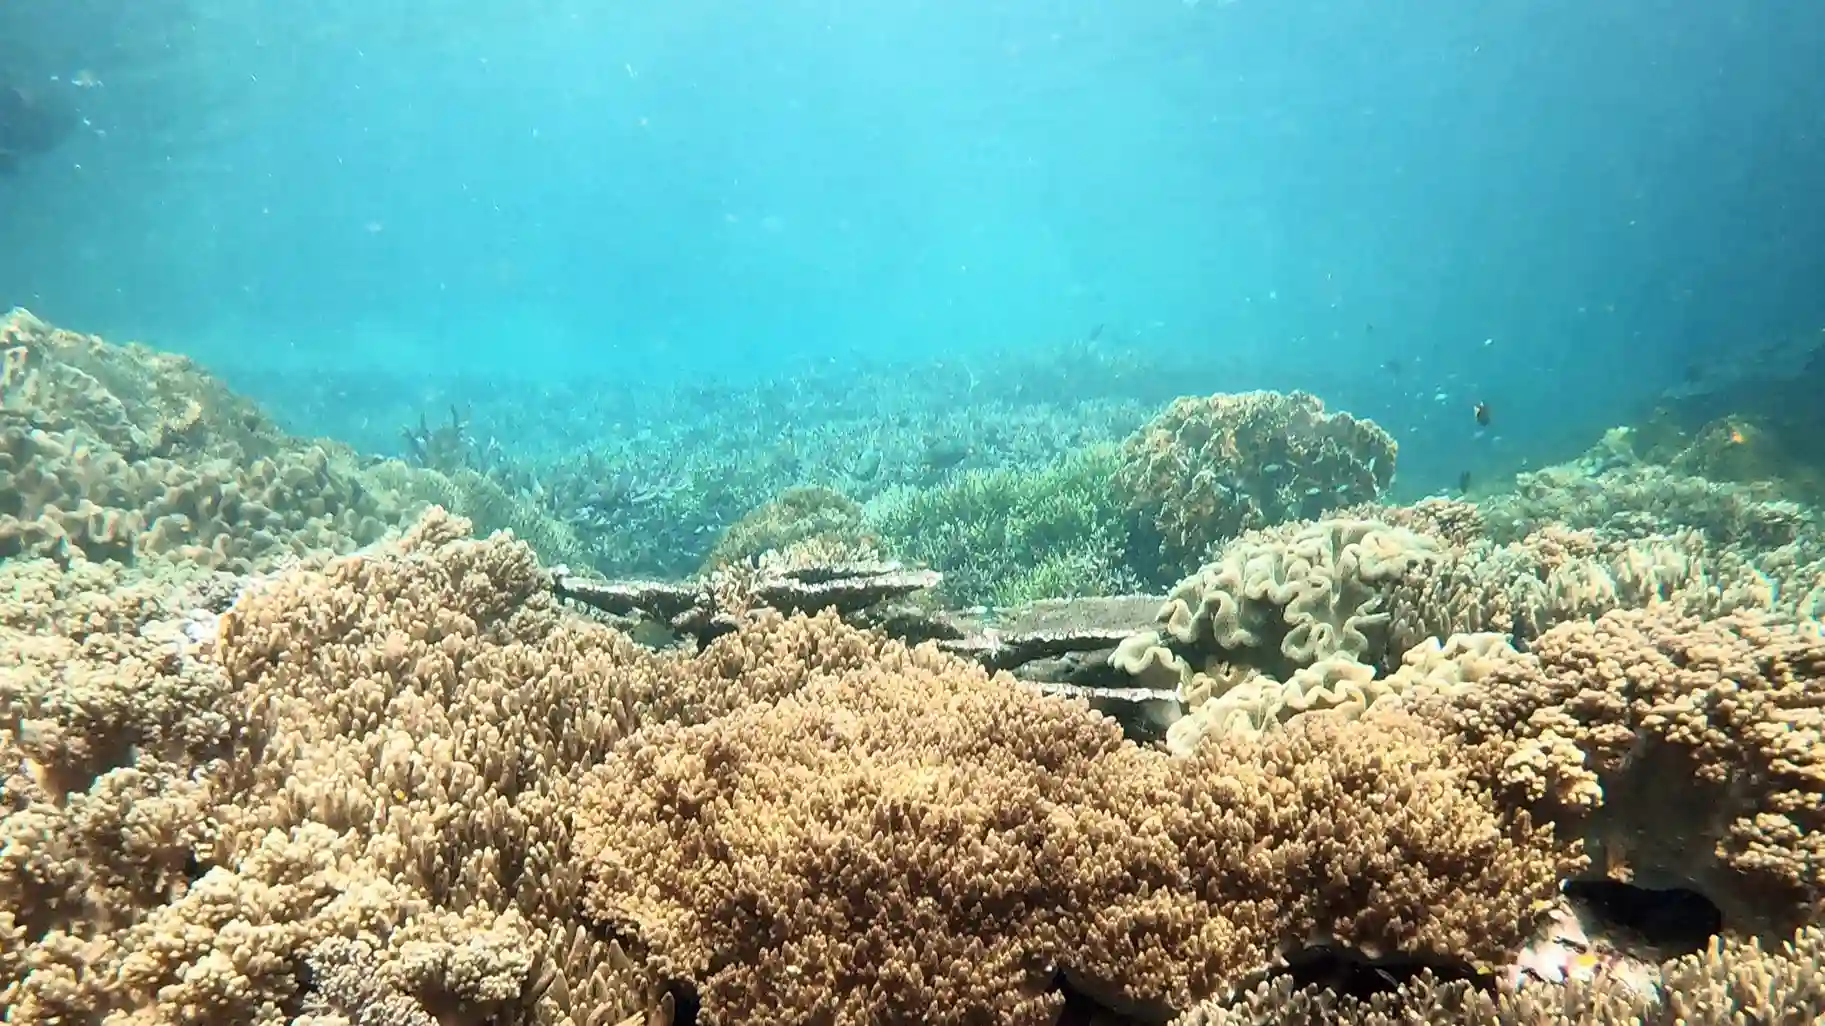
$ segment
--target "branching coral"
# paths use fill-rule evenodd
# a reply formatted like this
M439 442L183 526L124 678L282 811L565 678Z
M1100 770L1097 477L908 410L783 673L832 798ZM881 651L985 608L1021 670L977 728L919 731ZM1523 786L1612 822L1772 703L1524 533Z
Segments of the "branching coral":
M1242 535L1176 593L1137 659L1200 703L1198 735L1171 752L1137 747L1087 707L821 617L746 610L699 653L659 655L562 607L530 546L434 509L402 537L336 557L384 531L404 506L334 446L303 447L184 362L56 331L17 313L0 323L0 545L0 843L0 998L12 1023L591 1024L671 1017L662 985L699 998L704 1022L1052 1022L1069 989L1152 1020L1199 1005L1187 1021L1550 1022L1600 1015L1692 1022L1825 1015L1815 972L1825 895L1825 638L1761 614L1721 612L1785 601L1695 537L1543 528L1499 545L1464 507L1439 503L1390 524L1342 518ZM1659 994L1587 982L1501 994L1422 979L1365 1006L1258 978L1280 958L1313 946L1488 971L1509 962L1564 876L1587 872L1698 889L1722 907L1727 940L1666 970ZM1381 489L1374 431L1302 398L1189 401L1161 445L1225 448L1281 417L1356 488ZM1215 488L1215 479L1146 460L1142 483ZM1783 547L1793 576L1820 555L1802 531ZM1078 524L1068 503L1035 513L1034 524ZM1299 496L1272 482L1254 499L1298 506Z
M813 644L802 629L762 620L690 661L660 659L615 633L560 614L530 549L507 538L470 541L466 523L436 513L394 547L251 583L211 632L206 621L165 620L171 605L148 601L105 616L57 607L54 592L27 618L67 676L51 682L31 654L0 676L0 754L7 756L0 900L13 918L0 943L0 990L18 1023L136 1015L148 1022L279 1022L324 1002L348 1016L348 989L301 987L307 958L323 965L330 937L358 939L381 1005L409 998L433 1015L550 1023L622 1016L647 1005L644 970L613 944L590 938L575 916L567 814L576 775L646 717L707 716L801 679L808 667L864 658L869 649ZM55 639L87 632L80 646L60 650Z
M1434 734L1398 716L1346 725L1316 719L1263 739L1228 739L1182 761L1124 743L1114 725L1070 701L1036 696L928 651L887 648L873 664L812 681L788 699L739 711L702 727L655 727L628 740L583 784L576 849L591 865L586 904L605 924L653 949L670 972L698 986L706 1021L965 1022L1050 1023L1058 1008L1052 980L1060 970L1117 1007L1183 1008L1271 962L1278 953L1329 942L1369 951L1487 963L1502 961L1572 858L1519 818L1501 818Z
M1514 494L1492 497L1485 510L1493 535L1501 540L1516 537L1548 524L1561 524L1574 528L1596 528L1635 534L1697 529L1719 545L1769 547L1784 544L1809 525L1810 515L1800 506L1773 498L1766 489L1717 482L1642 463L1611 466L1595 472L1586 464L1572 464L1519 475Z
M1709 545L1695 532L1618 540L1600 538L1595 532L1546 527L1511 542L1481 541L1449 551L1427 574L1405 580L1387 594L1392 642L1396 650L1459 632L1499 632L1523 646L1557 623L1597 617L1613 609L1668 605L1694 615L1718 616L1737 610L1770 610L1783 602L1780 587L1738 554Z
M1075 451L1040 469L968 470L930 488L895 488L875 498L867 506L868 522L895 556L940 570L946 576L940 590L956 605L1013 606L1039 599L1118 594L1139 589L1140 580L1125 566L1131 541L1124 505L1109 485L1120 463L1115 446L1097 446Z
M1814 629L1798 629L1747 613L1706 622L1665 609L1612 612L1593 622L1568 622L1541 635L1530 654L1486 650L1472 686L1451 681L1451 666L1434 666L1438 687L1409 689L1408 706L1481 750L1479 758L1506 801L1553 820L1569 833L1585 837L1599 872L1648 887L1688 886L1717 903L1733 933L1780 938L1825 912L1825 711L1818 697L1825 684L1825 642Z

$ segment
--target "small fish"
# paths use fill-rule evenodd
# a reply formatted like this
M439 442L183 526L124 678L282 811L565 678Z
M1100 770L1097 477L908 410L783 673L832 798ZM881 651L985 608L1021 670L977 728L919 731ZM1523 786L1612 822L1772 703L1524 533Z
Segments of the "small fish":
M1392 358L1384 361L1381 365L1381 369L1391 377L1399 377L1404 369L1404 364L1400 359Z
M1491 422L1491 412L1487 403L1481 402L1477 402L1473 408L1474 417L1478 426L1483 427L1487 427Z
M1469 492L1472 482L1472 474L1468 469L1460 473L1458 480L1458 489L1461 495Z
M1087 341L1094 342L1100 339L1105 326L1104 324L1098 323L1091 331L1088 336Z

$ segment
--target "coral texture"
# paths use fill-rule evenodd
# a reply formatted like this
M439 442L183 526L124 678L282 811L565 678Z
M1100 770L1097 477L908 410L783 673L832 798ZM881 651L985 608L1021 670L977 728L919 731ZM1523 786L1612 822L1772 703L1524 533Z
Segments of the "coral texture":
M25 553L128 562L148 553L246 572L314 552L346 550L378 539L402 514L393 503L361 487L353 453L334 442L302 442L283 435L251 403L233 394L183 358L52 328L19 309L0 318L0 349L6 356L6 387L0 390L0 557Z
M1438 686L1407 688L1407 706L1484 753L1477 761L1496 770L1492 783L1510 804L1530 808L1572 836L1582 836L1599 872L1648 888L1685 887L1701 892L1721 909L1728 932L1779 940L1825 913L1825 662L1825 641L1815 627L1796 627L1744 612L1708 622L1663 606L1652 610L1618 610L1596 620L1565 623L1541 635L1527 656L1502 646L1482 649L1473 682L1461 678L1454 662L1420 667Z
M1339 655L1371 666L1390 659L1386 592L1420 574L1439 558L1435 545L1423 536L1373 521L1326 520L1251 534L1226 546L1216 560L1179 584L1169 595L1158 616L1159 628L1125 642L1117 661L1138 676L1156 678L1159 684L1186 683L1210 663L1237 665L1280 676Z
M568 869L568 790L577 774L652 708L657 716L690 700L666 682L699 679L607 630L558 615L530 549L513 540L468 541L468 524L436 513L396 546L250 583L219 621L207 610L179 613L194 597L150 582L108 599L66 589L67 579L44 560L4 566L38 597L9 629L8 660L0 661L0 747L7 779L0 903L9 916L0 944L0 992L15 1022L100 1021L278 1023L313 1009L360 1020L406 1002L432 1016L557 1023L620 1017L652 1004L643 974L618 947L592 938L573 912L576 878ZM710 655L717 670L745 665L732 643Z
M1504 962L1575 857L1519 816L1501 816L1439 737L1398 715L1358 724L1315 719L1265 738L1230 738L1181 760L1122 741L1118 728L1074 701L1038 696L932 652L887 646L869 664L814 680L780 703L757 705L704 725L657 727L628 740L582 785L576 851L590 864L587 906L602 922L658 954L667 972L695 982L706 1022L1052 1022L1059 1008L1053 979L1060 971L1116 1008L1182 1009L1293 951L1320 944L1488 965Z
M1393 480L1397 446L1377 424L1342 413L1328 414L1319 400L1305 393L1251 392L1179 399L1127 440L1114 484L1158 540L1157 566L1147 568L1151 576L1165 583L1174 580L1210 558L1216 547L1248 530L1315 516L1334 507L1376 499Z
M1526 987L1517 992L1490 993L1467 983L1442 983L1425 974L1399 988L1368 999L1342 997L1318 987L1300 991L1287 976L1258 986L1235 998L1210 1002L1175 1020L1174 1026L1430 1026L1587 1026L1609 1023L1649 1026L1738 1026L1753 1024L1805 1026L1825 1019L1825 931L1808 927L1787 944L1767 946L1754 942L1715 942L1701 952L1675 960L1662 969L1660 986L1648 993L1607 980Z

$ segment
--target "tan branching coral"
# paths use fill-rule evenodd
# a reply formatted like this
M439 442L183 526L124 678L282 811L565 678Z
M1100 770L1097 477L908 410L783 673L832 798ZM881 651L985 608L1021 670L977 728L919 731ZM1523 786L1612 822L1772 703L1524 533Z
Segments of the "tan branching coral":
M583 784L576 851L591 864L586 904L610 928L653 949L669 972L697 985L706 1022L1051 1022L1059 1006L1052 980L1061 971L1117 1008L1181 1008L1306 945L1324 943L1487 964L1502 961L1572 858L1519 818L1501 818L1435 734L1398 715L1350 724L1314 719L1263 738L1228 738L1185 760L1131 746L1115 726L1072 701L1037 696L932 652L886 647L872 664L814 680L785 701L746 709L699 727L655 727L625 742Z
M1500 632L1523 644L1559 622L1593 618L1614 609L1670 606L1691 615L1719 616L1737 610L1770 610L1777 606L1779 587L1738 554L1710 546L1695 532L1616 540L1599 539L1594 532L1547 527L1512 542L1481 542L1450 552L1424 575L1405 580L1389 594L1392 646L1397 649L1460 632Z
M1808 526L1809 515L1801 506L1775 498L1771 488L1718 482L1659 466L1605 459L1594 452L1581 461L1517 476L1515 493L1490 497L1485 510L1492 534L1500 540L1512 539L1552 524L1634 533L1668 533L1695 528L1719 545L1763 548L1783 545Z
M1538 637L1529 655L1489 648L1482 651L1473 684L1445 681L1432 688L1408 687L1406 705L1480 750L1478 760L1507 803L1532 810L1585 840L1598 872L1647 887L1685 886L1704 894L1723 911L1726 930L1777 939L1825 914L1825 704L1825 641L1814 628L1797 628L1744 612L1707 622L1666 608L1612 612L1593 622L1565 623Z
M1374 500L1392 482L1397 448L1391 437L1371 421L1325 412L1322 402L1305 393L1252 392L1180 398L1126 441L1114 485L1157 536L1159 566L1146 568L1150 577L1171 582L1211 557L1217 546L1249 530L1317 515L1335 507Z
M852 666L873 654L869 643L826 644L827 624L762 618L690 660L655 656L615 632L561 613L529 548L509 539L469 540L467 523L436 513L395 546L251 582L223 618L172 616L197 590L107 602L42 585L17 621L35 632L0 676L0 755L6 758L0 901L9 914L0 937L0 991L16 1022L89 1021L120 1015L147 1022L277 1023L303 1013L361 1018L351 1002L396 1010L408 1001L433 1017L539 1023L614 1021L656 1006L639 957L591 935L576 915L577 879L569 854L569 812L577 775L647 718L704 717L793 688L817 667Z

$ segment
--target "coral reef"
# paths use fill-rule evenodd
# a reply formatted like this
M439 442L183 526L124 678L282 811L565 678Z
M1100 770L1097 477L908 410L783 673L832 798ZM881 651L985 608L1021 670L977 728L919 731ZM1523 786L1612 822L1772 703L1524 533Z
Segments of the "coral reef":
M1825 932L1813 927L1801 932L1791 944L1771 948L1755 942L1720 942L1664 966L1659 987L1649 993L1605 978L1493 994L1466 982L1445 982L1421 974L1398 989L1363 999L1322 989L1300 989L1290 975L1259 985L1236 999L1209 1002L1176 1021L1175 1026L1287 1026L1323 1023L1338 1026L1429 1026L1470 1022L1490 1026L1586 1026L1608 1023L1660 1026L1732 1026L1747 1023L1802 1026L1825 1014L1825 985L1818 969L1825 963Z
M1825 660L1825 636L1750 612L1704 621L1663 605L1650 610L1615 610L1597 619L1566 622L1542 634L1526 655L1500 644L1479 647L1468 682L1463 661L1411 664L1402 672L1425 679L1427 686L1402 685L1407 706L1429 722L1447 725L1463 742L1500 755L1496 789L1573 836L1581 836L1600 873L1650 889L1688 888L1703 894L1721 910L1726 931L1778 940L1825 914Z
M1367 505L1393 470L1380 432L1304 396L1184 400L1125 450L1090 450L1034 473L979 465L973 448L928 438L934 508L968 513L930 548L936 570L837 565L892 507L807 490L727 536L737 558L688 583L606 583L546 566L607 537L550 516L549 493L459 459L460 424L423 431L445 471L365 461L279 432L259 411L183 360L54 330L17 311L0 324L0 996L11 1024L1812 1023L1825 1017L1825 546L1813 513L1629 461L1619 445L1486 504ZM1100 583L1201 564L1166 597L1109 596L948 611L931 598L942 573L991 595L1031 595L1068 583L1073 566ZM696 643L656 651L617 616L660 618ZM725 482L715 515L775 472ZM1211 505L1232 474L1250 475L1246 502ZM953 513L898 520L901 545ZM1024 579L1048 548L1077 554ZM426 501L491 511L486 526Z
M55 558L130 561L149 554L239 571L259 569L310 553L346 550L378 539L402 513L391 501L362 487L354 453L331 441L303 443L284 435L258 410L182 358L49 327L22 310L0 317L0 350L6 353L4 400L0 400L0 556L41 553Z
M1318 719L1267 738L1212 745L1187 760L1137 748L1078 702L1030 695L936 654L887 646L865 665L810 682L791 697L695 727L651 728L619 749L583 783L575 848L590 863L589 910L659 953L666 972L695 982L706 1022L1054 1022L1062 999L1054 983L1060 973L1113 1008L1179 1009L1271 963L1278 954L1331 943L1365 952L1496 966L1517 946L1573 859L1521 816L1501 816L1450 749L1421 724L1390 717L1356 730Z
M4 574L44 595L32 623L8 627L10 658L0 662L0 746L7 780L0 885L8 926L0 942L0 991L13 1021L284 1022L319 1008L366 1022L382 1008L413 1007L418 1015L558 1023L645 1006L640 975L615 946L591 940L569 909L565 781L617 737L662 669L638 659L611 677L600 668L636 646L603 628L561 623L545 598L543 573L522 543L467 541L468 524L435 513L393 548L247 583L219 618L207 606L184 612L193 597L148 582L106 598L77 590L45 560L8 562ZM572 735L571 724L595 724L591 741Z
M1127 568L1132 542L1125 508L1110 483L1120 467L1118 448L1107 445L1079 449L1039 469L970 470L932 488L894 488L872 499L867 507L868 523L897 557L932 567L945 575L943 595L956 605L1018 606L1036 600L1118 593L1139 589L1139 577Z
M1334 507L1377 499L1393 480L1397 448L1392 438L1371 421L1325 412L1322 402L1305 393L1254 392L1179 399L1125 442L1115 485L1157 541L1156 564L1146 567L1147 579L1163 585L1207 560L1218 545L1249 530L1312 517Z
M784 491L746 514L722 533L699 571L706 575L725 566L750 563L769 552L813 547L839 561L871 557L879 546L864 528L862 506L843 495L828 488L796 487Z

